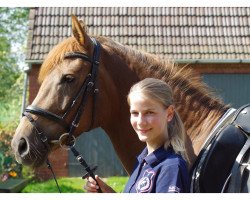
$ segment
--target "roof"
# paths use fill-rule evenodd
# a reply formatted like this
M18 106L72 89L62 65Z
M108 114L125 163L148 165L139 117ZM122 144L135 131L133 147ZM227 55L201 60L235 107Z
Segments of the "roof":
M107 36L121 43L132 47L180 61L191 60L208 60L225 60L233 61L238 60L245 61L250 60L250 7L72 7L74 8L66 7L38 7L40 8L31 9L29 18L30 22L28 45L26 59L27 62L41 62L54 45L71 35L71 14L75 14L79 18L83 19L87 25L89 34Z

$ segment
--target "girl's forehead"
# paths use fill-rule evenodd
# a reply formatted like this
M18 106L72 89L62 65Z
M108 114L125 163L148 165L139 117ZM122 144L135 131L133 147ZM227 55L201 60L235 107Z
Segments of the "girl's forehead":
M130 106L137 106L138 104L142 106L155 106L157 104L161 104L153 98L144 94L144 93L137 91L139 92L135 91L137 92L132 92L130 95Z
M138 91L134 91L130 93L129 98L130 96L130 100L134 100L145 99L149 99L149 96L148 96L141 91L139 89Z

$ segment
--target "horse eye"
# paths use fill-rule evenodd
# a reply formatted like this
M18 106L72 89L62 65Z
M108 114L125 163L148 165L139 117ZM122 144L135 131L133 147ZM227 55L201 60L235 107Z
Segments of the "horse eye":
M71 83L74 81L75 77L71 75L65 75L62 80L62 82Z

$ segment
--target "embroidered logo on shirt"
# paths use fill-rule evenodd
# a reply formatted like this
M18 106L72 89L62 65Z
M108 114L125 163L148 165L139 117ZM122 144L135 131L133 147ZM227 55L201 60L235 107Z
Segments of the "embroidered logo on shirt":
M143 176L137 183L136 189L137 193L143 193L147 192L151 189L152 185L152 181L155 174L156 173L152 170L146 170L143 175Z
M174 185L170 185L168 189L168 192L179 193L180 192L180 188L178 188L178 187Z

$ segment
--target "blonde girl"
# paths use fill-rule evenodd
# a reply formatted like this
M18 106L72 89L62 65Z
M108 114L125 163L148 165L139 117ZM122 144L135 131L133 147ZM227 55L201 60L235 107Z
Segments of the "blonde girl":
M169 192L174 193L185 192L189 192L189 181L186 150L185 149L185 133L183 124L178 114L175 110L172 90L168 84L161 80L152 78L147 78L132 86L129 92L127 100L130 107L130 122L140 141L145 142L146 146L145 148L137 158L134 170L124 190L125 193L162 193ZM85 186L83 187L89 192L97 192L98 187L95 181L90 177L89 177ZM96 179L103 192L114 192L114 190L103 182L97 175Z

